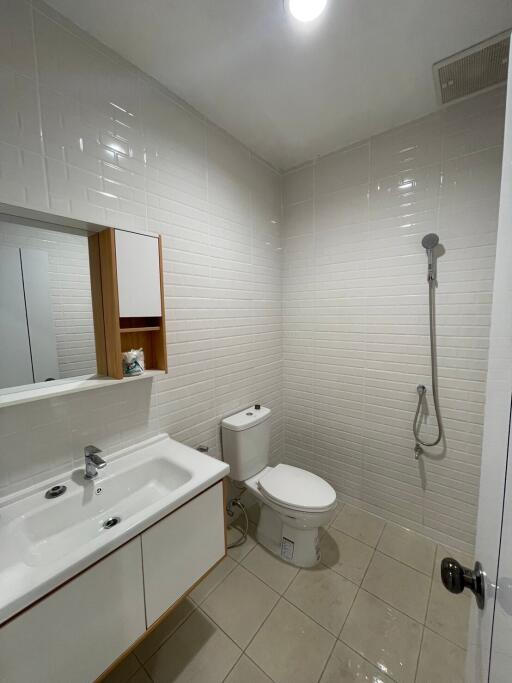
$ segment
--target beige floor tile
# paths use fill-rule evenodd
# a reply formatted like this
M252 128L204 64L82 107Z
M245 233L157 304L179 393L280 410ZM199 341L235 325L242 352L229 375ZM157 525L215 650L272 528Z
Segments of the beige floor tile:
M466 651L456 645L427 629L425 629L420 655L416 680L416 683L464 683Z
M285 562L267 550L261 545L257 544L253 549L243 560L241 564L256 575L268 585L281 594L283 593L297 574L299 569L290 564Z
M272 683L271 679L263 672L246 656L242 654L242 656L228 676L225 680L225 683Z
M320 681L320 683L393 683L391 679L386 676L380 671L365 660L358 654L340 641L338 641L330 658Z
M433 580L432 587L426 618L426 626L440 635L463 648L467 648L467 641L471 602L475 598L467 591L458 595L451 594L440 581Z
M374 551L371 547L358 541L351 537L331 527L322 537L320 542L321 558L321 562L346 578L358 584L362 581L365 572L369 564Z
M171 614L152 631L146 635L145 639L137 646L134 652L138 659L143 663L147 661L176 630L190 614L195 608L191 600L185 597L176 607Z
M282 598L248 648L247 655L276 683L312 683L318 681L335 641L334 637Z
M385 526L385 521L361 509L346 504L343 508L337 515L331 524L332 527L369 545L375 547Z
M228 550L228 556L232 558L234 561L239 562L256 546L256 542L252 536L249 534L243 545L232 548ZM227 532L227 543L228 545L240 538L240 529L228 527Z
M433 567L436 549L436 544L429 539L411 530L393 524L387 523L377 547L380 551L400 561L421 572L431 576Z
M431 578L381 553L376 551L369 566L362 584L364 589L418 621L424 624L430 590Z
M145 666L154 683L198 683L204 681L210 683L221 683L233 666L241 654L241 650L200 610L196 610L153 656Z
M419 653L423 626L361 589L357 595L353 606L342 630L340 638L347 645L399 683L413 683Z
M102 683L127 683L140 668L140 664L134 654L129 654L120 662L114 670L103 679Z
M228 556L226 556L194 589L190 594L190 598L197 604L201 604L204 600L212 591L238 564Z
M335 635L338 636L354 600L358 589L356 585L328 568L321 565L312 569L302 569L284 594L287 599Z
M279 599L279 595L243 567L238 566L208 597L202 604L201 608L241 647L245 648Z
M149 677L145 671L141 668L133 677L129 679L128 683L152 683L151 679Z

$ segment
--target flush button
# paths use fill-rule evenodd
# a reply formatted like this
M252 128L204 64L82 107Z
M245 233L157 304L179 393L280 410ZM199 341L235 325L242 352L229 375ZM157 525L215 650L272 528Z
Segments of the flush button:
M253 416L253 413L252 412L248 412L247 411L246 416Z

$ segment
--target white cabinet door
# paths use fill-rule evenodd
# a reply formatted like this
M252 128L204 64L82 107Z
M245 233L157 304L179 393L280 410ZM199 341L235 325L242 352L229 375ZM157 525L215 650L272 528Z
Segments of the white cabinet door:
M145 631L145 623L140 536L133 540L4 626L0 628L0 683L91 683Z
M60 378L57 356L57 347L55 326L50 298L49 266L48 253L40 250L22 248L21 253L27 317L30 335L30 340L34 377L34 382L42 382L50 378L55 379Z
M142 534L142 545L147 622L148 628L154 622L225 554L224 516L223 505L223 489L221 481L158 523Z
M160 269L158 239L150 236L119 230L115 230L115 236L119 305L119 317L161 317Z
M32 366L24 294L20 252L19 248L9 247L0 247L0 388L30 384L34 382Z

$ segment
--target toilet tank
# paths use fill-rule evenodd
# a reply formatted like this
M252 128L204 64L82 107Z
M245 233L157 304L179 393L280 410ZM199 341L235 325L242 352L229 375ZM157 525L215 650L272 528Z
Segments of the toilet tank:
M271 409L256 404L222 420L222 449L224 461L230 465L230 477L236 481L243 481L256 474L267 466L269 458L270 430L270 421Z

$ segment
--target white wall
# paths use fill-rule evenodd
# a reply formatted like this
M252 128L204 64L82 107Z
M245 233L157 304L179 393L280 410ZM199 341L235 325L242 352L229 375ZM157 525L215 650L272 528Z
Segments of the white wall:
M309 468L330 480L342 497L448 544L468 549L473 546L477 508L490 316L497 224L505 97L501 88L320 159L284 177L284 395L286 459ZM427 258L420 239L428 232L437 232L446 252L438 261L437 334L440 394L447 448L428 449L431 456L414 461L412 426L419 382L431 389L428 326Z
M130 65L62 19L40 2L0 0L0 201L123 228L163 233L169 375L151 384L149 380L66 399L49 400L0 411L0 495L26 485L45 472L55 474L81 462L83 447L90 442L109 451L124 443L162 430L189 444L208 443L216 453L219 417L257 400L273 408L273 455L278 456L282 443L280 238L281 184L279 175L244 148Z
M96 373L96 365L87 239L85 235L76 234L0 221L0 243L19 248L29 248L41 250L48 254L49 293L56 337L57 358L59 371L58 379Z
M510 430L510 416L512 389L512 126L512 69L509 69L500 204L489 355L489 363L486 395L483 445L475 558L482 563L486 576L486 606L482 611L472 602L465 680L469 683L482 683L486 681L505 683L509 681L512 662L510 646L512 635L512 617L510 607L512 564L512 480Z

